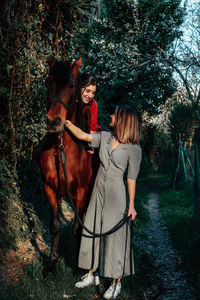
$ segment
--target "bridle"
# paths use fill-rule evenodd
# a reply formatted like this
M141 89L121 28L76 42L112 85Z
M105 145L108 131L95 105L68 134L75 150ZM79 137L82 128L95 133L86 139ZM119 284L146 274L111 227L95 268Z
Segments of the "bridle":
M62 104L66 110L70 110L72 106L73 106L75 102L73 101L72 100L70 104L67 103L66 105L59 97L55 96L51 98L49 99L51 99L51 103L56 102L58 102ZM72 76L71 80L72 82L70 87L73 87L75 84L75 80Z
M70 101L72 102L69 104L67 103L66 105L60 98L56 97L52 97L54 98L50 98L54 101L50 103L57 102L58 102L62 104L66 110L70 110L73 105L74 105L74 101Z

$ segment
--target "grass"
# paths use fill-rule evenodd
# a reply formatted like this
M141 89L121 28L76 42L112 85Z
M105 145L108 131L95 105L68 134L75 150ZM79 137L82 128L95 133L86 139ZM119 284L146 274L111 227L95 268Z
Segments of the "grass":
M101 278L101 284L98 289L93 286L78 290L74 286L76 281L78 281L80 277L80 273L76 273L77 269L76 264L76 243L72 233L72 224L70 223L62 229L59 246L60 252L60 258L57 265L57 275L49 275L45 278L43 278L43 266L47 263L50 249L50 247L41 255L37 254L33 263L27 265L20 280L13 286L8 286L2 295L0 295L0 299L11 300L33 299L34 300L53 300L68 299L63 297L71 296L70 299L84 300L102 298L103 292L107 289L111 282L111 279ZM134 299L138 300L141 299L143 291L149 284L151 276L151 265L149 259L144 250L137 247L137 245L134 245L134 257L136 272L134 279ZM136 198L137 221L135 224L135 235L137 235L137 229L148 221L148 214L146 209L147 205L147 194L143 191L138 191ZM130 298L129 288L130 284L130 277L122 278L122 290L121 294L117 299L125 300Z
M200 259L192 239L193 233L193 221L194 205L193 192L188 190L183 191L177 190L169 189L161 192L160 204L162 211L166 221L166 224L169 230L174 245L179 251L182 256L184 264L190 276L196 283L200 288L200 276L198 275L200 268Z
M144 178L140 178L138 181L139 183L143 183L143 182L145 183L160 184L168 183L170 180L170 176L168 175L161 175L157 174L159 175L149 175L149 176Z
M177 191L172 189L168 189L161 193L161 197L160 202L161 208L166 221L167 226L177 247L181 250L185 248L188 243L189 239L188 239L192 229L192 222L194 206L193 203L193 198L190 192Z

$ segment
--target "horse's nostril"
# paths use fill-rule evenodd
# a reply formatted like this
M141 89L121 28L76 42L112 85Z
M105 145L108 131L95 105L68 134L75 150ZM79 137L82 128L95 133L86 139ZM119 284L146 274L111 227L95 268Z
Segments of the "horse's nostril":
M49 130L55 130L56 128L57 127L61 125L61 119L58 115L55 119L51 120L47 117L46 123Z
M46 117L46 121L47 127L49 125L50 121L48 118L49 117Z
M55 120L55 125L58 126L61 124L61 119L58 115L54 120Z

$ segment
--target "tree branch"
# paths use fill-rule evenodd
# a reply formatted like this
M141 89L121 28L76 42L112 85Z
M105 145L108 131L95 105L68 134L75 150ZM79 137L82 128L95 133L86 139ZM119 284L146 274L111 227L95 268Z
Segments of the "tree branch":
M200 114L198 110L196 102L198 101L196 99L196 101L194 100L192 95L190 89L188 82L185 78L184 76L178 67L175 66L169 58L169 57L166 56L162 48L158 46L158 48L160 51L162 56L173 69L178 73L182 80L184 84L188 94L188 96L191 102L197 118L200 123ZM197 99L199 99L200 97L200 95L198 95Z

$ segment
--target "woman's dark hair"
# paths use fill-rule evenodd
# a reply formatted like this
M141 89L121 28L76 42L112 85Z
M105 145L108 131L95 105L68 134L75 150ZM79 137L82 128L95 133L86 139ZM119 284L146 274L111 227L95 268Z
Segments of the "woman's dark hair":
M97 81L93 74L83 73L80 76L80 88L86 88L88 86L93 85L97 87ZM88 105L86 109L84 115L84 119L85 129L88 133L90 130L91 116L90 109L90 105Z
M97 87L97 81L95 77L94 76L94 75L86 73L82 73L80 76L80 84L81 88L88 87L86 86L92 85L96 85Z

